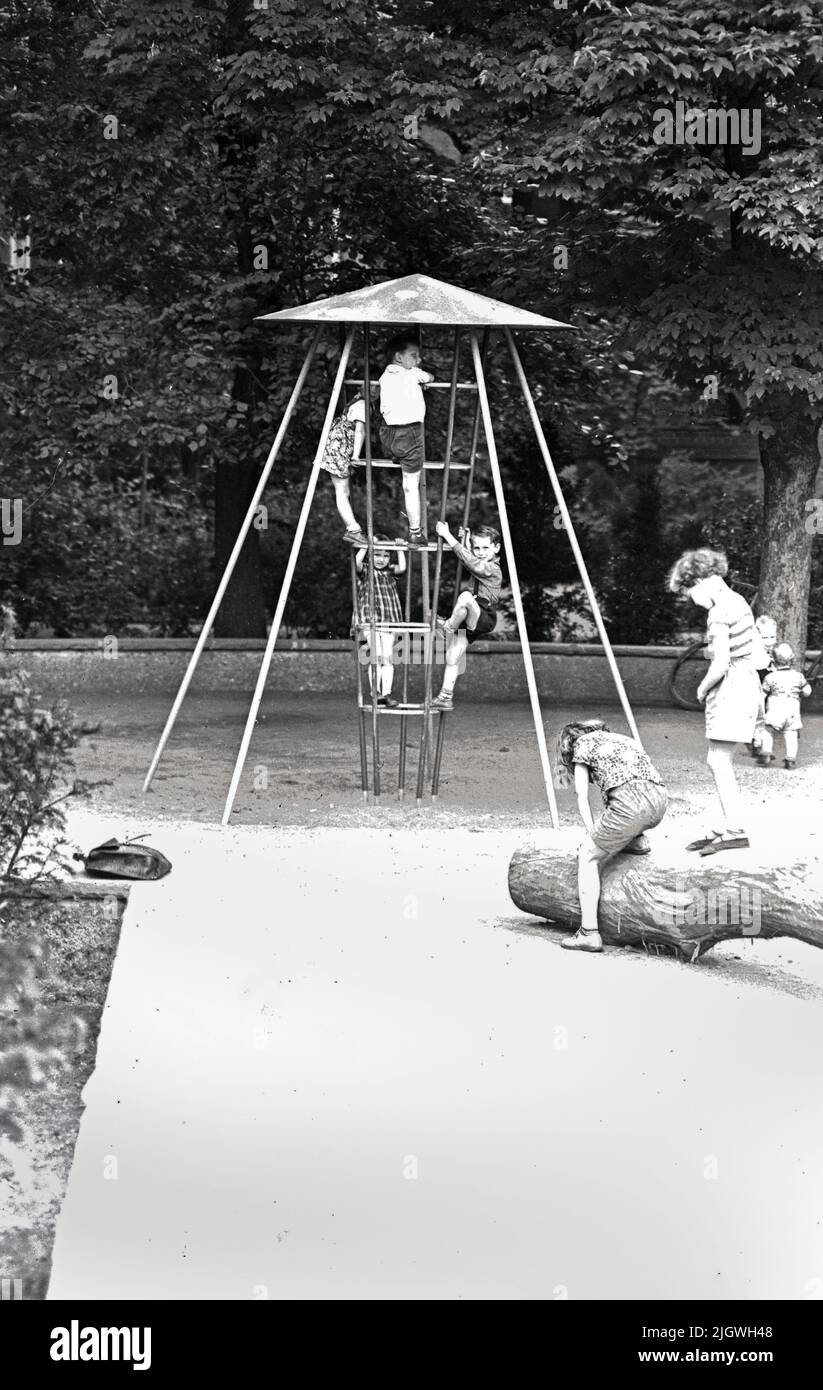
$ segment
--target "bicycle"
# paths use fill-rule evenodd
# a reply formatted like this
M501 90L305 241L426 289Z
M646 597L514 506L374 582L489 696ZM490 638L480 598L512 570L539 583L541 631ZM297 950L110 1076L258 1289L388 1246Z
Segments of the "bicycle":
M705 707L696 699L696 692L705 674L710 659L705 638L690 645L673 664L668 681L668 691L675 704L686 710L699 711ZM809 654L805 657L803 671L809 685L823 678L823 650L814 655ZM753 609L758 596L757 587L743 582L738 582L732 586L746 598Z

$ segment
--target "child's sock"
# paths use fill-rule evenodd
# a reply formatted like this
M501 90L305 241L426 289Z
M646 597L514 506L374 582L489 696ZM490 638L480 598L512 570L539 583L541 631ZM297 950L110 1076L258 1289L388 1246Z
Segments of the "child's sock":
M458 671L457 667L452 667L446 666L444 671L441 689L441 693L446 694L453 694L457 679Z

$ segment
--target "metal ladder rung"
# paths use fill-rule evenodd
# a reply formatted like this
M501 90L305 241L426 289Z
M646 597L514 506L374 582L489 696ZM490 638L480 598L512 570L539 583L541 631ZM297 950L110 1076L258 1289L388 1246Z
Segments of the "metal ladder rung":
M373 624L368 620L359 619L354 626L368 633L373 626L376 632L386 632L390 631L399 632L431 632L430 624L415 622L402 622L398 623L377 621Z
M396 707L377 706L377 715L426 715L426 710L422 704L400 704ZM432 715L442 715L448 712L441 709L430 707L428 713ZM372 703L365 703L360 707L363 712L372 713Z
M385 542L379 541L372 542L376 551L408 550L433 553L438 549L438 542L428 542L425 546L421 545L416 545L412 546L408 541L398 541Z
M425 384L425 389L451 389L451 382L434 381ZM456 390L476 392L478 390L476 383L456 383ZM365 383L363 378L347 378L345 382L345 386L354 386L363 388ZM369 384L377 384L373 382Z
M398 469L402 466L393 460L381 458L371 458L372 467ZM426 460L423 467L427 470L442 471L445 467L445 461L433 460ZM459 471L469 471L471 464L450 461L449 466L450 472ZM363 456L353 461L356 467L366 467L366 460Z

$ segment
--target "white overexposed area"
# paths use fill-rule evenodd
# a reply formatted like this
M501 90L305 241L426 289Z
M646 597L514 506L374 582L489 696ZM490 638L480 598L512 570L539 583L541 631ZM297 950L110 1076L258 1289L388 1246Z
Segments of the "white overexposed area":
M609 949L599 958L563 952L559 936L516 911L507 894L509 854L525 837L516 831L215 828L184 823L153 829L148 838L174 861L168 879L132 888L66 1199L59 1221L50 1299L402 1298L537 1299L810 1298L823 1293L823 1115L821 1105L823 955L794 941L728 943L694 966L637 951ZM113 832L90 814L71 827L84 845Z

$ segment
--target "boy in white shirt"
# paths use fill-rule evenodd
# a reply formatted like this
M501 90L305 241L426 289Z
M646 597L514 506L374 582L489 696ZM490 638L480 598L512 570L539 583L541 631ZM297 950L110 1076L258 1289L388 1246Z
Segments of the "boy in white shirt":
M417 340L410 334L398 334L389 341L387 352L389 363L379 380L381 417L380 441L388 457L401 465L405 505L409 526L409 545L426 546L426 536L421 524L420 477L424 459L423 423L426 407L422 388L433 381L433 375L420 369L420 354Z

